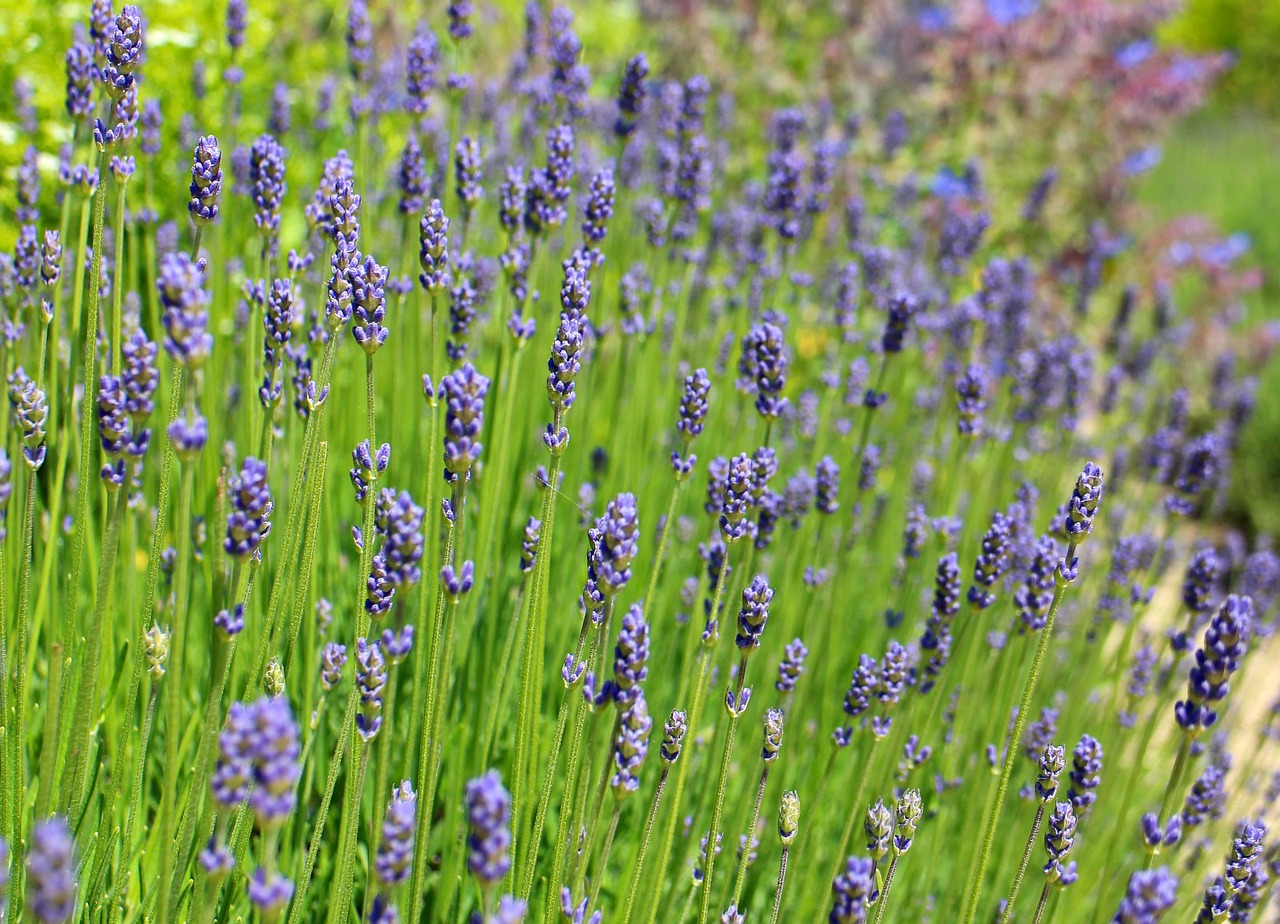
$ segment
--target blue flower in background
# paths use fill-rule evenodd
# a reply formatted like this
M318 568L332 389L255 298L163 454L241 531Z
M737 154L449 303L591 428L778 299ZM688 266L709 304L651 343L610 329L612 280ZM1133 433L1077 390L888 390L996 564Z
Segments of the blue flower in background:
M975 192L973 188L971 178L963 173L956 173L952 168L945 166L938 170L931 183L930 187L933 194L941 198L973 198Z
M1137 176L1149 171L1159 164L1162 157L1161 147L1152 145L1141 149L1131 154L1125 160L1122 168L1124 175L1132 177Z
M1235 233L1224 239L1204 245L1200 250L1200 258L1207 264L1218 267L1225 267L1230 265L1246 253L1251 248L1251 241L1249 235L1244 233Z
M1039 0L986 0L985 4L988 15L999 25L1007 26L1034 13L1039 8Z
M1128 44L1117 51L1114 57L1115 63L1122 68L1129 69L1136 67L1148 59L1154 51L1154 43L1148 39L1141 39Z
M923 32L940 32L949 29L951 25L951 14L949 10L938 7L930 7L921 11L916 18L917 25Z

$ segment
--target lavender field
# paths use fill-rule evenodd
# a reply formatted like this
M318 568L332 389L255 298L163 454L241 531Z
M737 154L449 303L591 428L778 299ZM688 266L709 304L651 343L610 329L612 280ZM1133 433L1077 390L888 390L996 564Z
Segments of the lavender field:
M1244 239L1191 216L1153 225L1134 198L1170 131L1203 101L1230 59L1182 52L1156 40L1173 7L1161 0L993 0L591 5L343 0L142 1L7 5L0 105L0 364L9 404L0 429L0 920L91 924L433 922L611 924L1273 922L1280 863L1280 684L1275 675L1280 563L1269 535L1238 530L1238 507L1275 486L1232 480L1260 443L1245 427L1275 400L1258 382L1270 353L1254 302L1263 275Z

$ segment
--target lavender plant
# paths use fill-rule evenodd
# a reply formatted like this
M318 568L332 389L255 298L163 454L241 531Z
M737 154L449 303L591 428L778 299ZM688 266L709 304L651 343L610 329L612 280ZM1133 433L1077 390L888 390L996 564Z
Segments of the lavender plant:
M315 10L267 0L231 0L219 36L181 3L60 7L2 55L34 81L49 43L69 46L50 87L0 100L16 181L0 190L0 363L10 406L0 426L0 915L46 922L671 922L1264 920L1278 873L1266 823L1275 791L1274 723L1263 715L1280 580L1269 538L1242 539L1214 517L1258 389L1230 300L1241 263L1227 243L1147 238L1112 205L1131 177L1090 161L1091 188L1067 160L1023 171L947 121L1001 108L981 95L943 113L919 71L973 62L1000 96L1059 67L1136 139L1155 136L1137 90L1157 86L1160 113L1179 111L1217 62L1140 52L1158 22L1156 3L1087 3L1109 29L1048 41L1081 15L1067 2L958 4L910 19L872 3L911 61L858 102L817 82L774 111L751 67L718 73L707 54L669 55L678 38L664 16L600 45L602 12L527 4L521 30L466 1L418 13L357 0ZM1059 113L1063 134L1093 132L1088 108ZM1087 212L1057 224L1062 200Z

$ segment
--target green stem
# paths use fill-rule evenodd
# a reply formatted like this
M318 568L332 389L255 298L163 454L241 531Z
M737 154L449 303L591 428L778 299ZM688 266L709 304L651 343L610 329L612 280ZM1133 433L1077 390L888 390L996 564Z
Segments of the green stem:
M20 572L17 617L17 631L13 670L14 684L13 703L15 731L10 743L12 750L10 761L11 805L15 818L14 828L15 834L21 832L22 807L25 801L26 783L25 761L26 755L25 704L29 640L28 620L30 588L30 567L23 567ZM21 548L24 562L29 562L32 554L37 479L35 470L27 466L27 480Z
M117 182L117 192L114 216L116 276L113 287L113 305L111 347L110 356L112 360L110 371L118 375L121 369L122 323L122 300L125 287L124 270L124 249L125 228L124 221L127 180Z
M175 824L177 779L180 768L181 716L181 683L185 651L188 578L191 540L191 514L195 461L182 463L177 524L177 557L175 566L173 615L169 677L170 694L166 699L165 765L160 817L160 848L163 861L157 904L159 924L169 924L173 910L170 899L171 887L178 873L176 859L173 853Z
M554 920L557 912L566 850L580 828L575 805L582 746L583 733L589 708L585 702L577 701L574 728L566 761L565 784L560 807L560 819L555 837L555 845L546 899L546 913L543 920ZM531 887L536 862L539 830L535 824L535 836L530 842L526 868L527 884ZM588 663L593 662L600 642L600 633L598 629L592 634ZM545 820L546 807L540 798L539 812ZM544 794L551 780L544 781ZM612 596L606 606L613 606ZM555 765L549 764L549 770Z
M876 901L876 911L872 924L881 924L896 871L900 856L895 854L891 860L885 879L884 885Z
M685 783L692 758L692 754L685 754L677 772L673 803L660 850L657 871L658 880L654 885L647 924L653 924L657 916L663 882L675 835L675 828L679 821ZM700 653L698 673L693 692L693 702L689 717L688 727L692 736L691 740L696 740L703 705L707 688L707 681L713 654L714 637L705 642ZM720 569L712 597L711 613L713 618L718 615L729 565L728 549L726 547L725 560Z
M94 613L84 642L85 654L79 669L80 674L75 706L70 754L71 784L61 795L63 812L79 805L85 794L84 785L90 747L96 724L94 717L98 711L99 666L103 628L112 596L116 555L120 530L127 498L122 495L122 488L110 491L108 520L98 575Z
M1032 700L1067 583L1060 575L1056 583L1054 598L1038 643L1032 665L1024 687L1015 724L1004 759L994 802L990 811L977 863L969 886L970 894L963 924L974 924L983 889L983 881L1012 772L1014 761L1019 752L1016 743L1022 740ZM1075 540L1068 544L1064 561L1070 563L1073 559L1076 547Z
M723 810L733 746L741 711L736 705L744 690L748 660L744 653L738 675L734 708L729 710L730 719L723 748L710 830L708 836L708 847L702 889L702 900L699 920L701 924L706 924L710 917L713 874L717 852L715 848ZM748 848L752 832L748 831ZM750 850L743 850L744 858Z
M762 770L750 819L746 829L747 845L753 836L760 816L769 773L769 766L767 763ZM740 907L741 896L744 888L750 850L743 850L739 862L733 891L731 904L736 907Z
M614 841L621 812L621 800L616 800L596 871L596 875L592 881L589 906L595 906L601 886L608 868L608 861Z
M1011 918L1014 905L1022 884L1038 837L1044 814L1044 805L1042 801L1038 806L1028 838L1022 854L1012 887L1009 894L1004 912L1000 919L1000 924L1008 924ZM1014 747L1015 743L1010 741L1010 747Z
M784 847L782 852L776 890L770 920L771 924L779 924L788 864L789 848Z
M1032 924L1041 924L1051 892L1051 884L1046 882L1042 889L1038 904L1032 920Z
M528 598L528 623L526 627L522 663L521 692L518 712L513 789L527 797L524 786L532 774L530 750L533 746L532 738L541 708L541 685L535 681L545 653L545 588L549 572L557 486L561 465L561 456L553 452L545 487L540 532L537 546L534 578ZM521 824L525 799L518 796L512 803L512 854L519 857L517 840L522 834ZM517 898L527 899L532 885L533 862L526 860L526 874L518 881ZM536 855L541 833L535 820L535 827L525 851ZM563 421L563 409L555 408L552 426L557 433ZM559 752L557 743L549 761L553 766L558 760Z
M669 773L669 766L664 765L659 781L649 808L635 862L635 867L632 875L624 909L623 924L630 924L631 917L642 876L645 860L662 799Z
M442 581L438 581L435 601L430 656L425 685L426 702L422 716L422 729L418 771L417 827L415 833L414 870L412 878L409 920L420 920L427 863L426 852L433 811L428 794L433 799L438 770L437 751L438 743L434 738L438 705L440 666L445 616L445 590ZM441 559L442 563L451 559L454 536L454 523L446 521L445 544Z

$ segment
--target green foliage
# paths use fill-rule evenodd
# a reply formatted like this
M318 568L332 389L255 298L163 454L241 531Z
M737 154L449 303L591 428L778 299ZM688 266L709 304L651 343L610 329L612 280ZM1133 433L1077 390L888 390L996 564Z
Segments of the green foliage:
M1280 71L1280 0L1188 0L1182 13L1168 25L1162 36L1167 43L1197 51L1228 51L1236 56L1235 64L1220 84L1219 95L1222 100L1265 108L1274 113L1280 112L1280 82L1275 78Z

